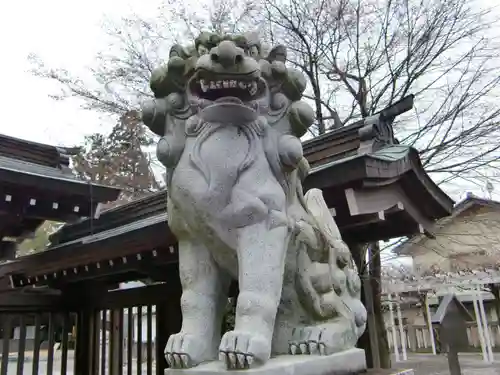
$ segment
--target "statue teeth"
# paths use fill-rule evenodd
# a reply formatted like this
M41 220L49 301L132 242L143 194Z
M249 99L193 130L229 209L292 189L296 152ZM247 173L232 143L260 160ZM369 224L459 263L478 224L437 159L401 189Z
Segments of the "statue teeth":
M200 80L200 86L203 92L207 92L209 89L209 85L206 84L204 80Z
M253 97L257 93L258 89L258 85L256 81L250 82L232 80L210 81L200 80L199 82L201 90L204 92L214 90L232 88L239 88L243 90L247 90Z
M249 93L253 96L257 93L258 89L258 87L257 82L254 81L250 83L248 87L249 89Z

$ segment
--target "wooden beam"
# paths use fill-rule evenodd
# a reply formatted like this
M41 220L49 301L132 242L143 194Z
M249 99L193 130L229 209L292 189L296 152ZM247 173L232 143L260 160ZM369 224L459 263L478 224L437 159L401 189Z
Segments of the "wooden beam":
M165 269L160 268L157 264L151 263L147 263L149 264L140 264L131 268L155 281L165 281L169 279L170 278L168 274L166 274Z
M175 254L171 253L169 249L162 250L153 250L118 258L104 260L99 262L72 267L50 273L40 274L29 276L25 274L16 273L11 275L12 285L14 288L23 287L30 285L58 285L66 283L71 283L100 278L111 275L123 274L132 271L140 270L146 275L148 269L150 273L154 273L164 281L165 277L159 269L167 264L176 262Z
M64 304L68 309L77 311L86 306L93 309L116 309L129 307L131 304L138 305L143 305L163 303L180 303L178 299L172 298L179 295L180 283L171 282L173 283L166 283L150 285L142 287L112 291L100 291L95 289L91 290L84 296L74 292L67 291L64 296ZM171 275L178 277L178 275Z
M8 311L10 312L18 310L28 310L33 308L47 310L56 310L62 306L62 296L60 295L47 294L31 293L26 293L19 290L15 291L0 293L0 311Z
M177 253L174 246L174 252L171 251L171 246L175 245L174 238L170 238L166 232L164 223L159 223L131 233L122 233L116 236L101 241L89 242L79 242L66 246L62 246L43 252L24 257L15 261L0 266L0 275L17 275L28 278L39 278L61 272L73 272L73 268L89 266L111 260L119 262L122 257L141 256L141 253L155 251L161 256L171 257L171 261L177 261Z
M88 219L65 226L50 236L50 240L52 244L57 245L66 242L68 242L91 235L92 233L100 233L112 229L116 229L141 219L152 217L166 212L167 196L166 191L161 191L145 197L137 199L131 202L105 211L100 214L98 219L92 221L92 227L90 224L90 219ZM96 214L98 213L96 208Z
M86 182L77 179L70 175L64 175L56 168L49 170L46 168L42 168L39 173L23 170L16 170L0 167L0 179L3 187L7 185L31 189L38 189L47 192L56 193L62 196L73 197L88 197L92 195L97 203L103 201L113 201L118 197L120 190L116 188L93 184L91 185ZM20 169L25 164L19 162ZM47 173L53 174L49 177Z
M17 242L11 241L0 241L0 260L3 260L2 261L15 259L16 253L18 246Z

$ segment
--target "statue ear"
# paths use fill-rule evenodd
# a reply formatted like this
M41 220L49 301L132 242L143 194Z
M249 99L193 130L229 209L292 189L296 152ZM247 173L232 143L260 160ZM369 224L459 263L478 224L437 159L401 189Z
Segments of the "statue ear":
M269 53L267 57L268 62L279 61L285 63L286 61L287 51L285 46L283 45L278 45L274 47L273 47Z
M186 59L190 57L189 54L182 45L178 44L176 44L172 46L169 53L169 58L171 58L175 56L177 56L183 59Z

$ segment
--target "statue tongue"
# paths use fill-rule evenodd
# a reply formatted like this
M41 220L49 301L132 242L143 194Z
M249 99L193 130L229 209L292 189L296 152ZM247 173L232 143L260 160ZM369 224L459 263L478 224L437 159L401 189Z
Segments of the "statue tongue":
M215 103L232 103L242 105L244 104L242 100L236 97L232 96L226 96L228 97L223 97L216 100L215 99Z
M237 123L242 124L256 121L258 117L258 112L243 103L243 101L235 97L224 97L218 99L211 104L204 108L199 112L199 116L205 121L209 122L228 123Z

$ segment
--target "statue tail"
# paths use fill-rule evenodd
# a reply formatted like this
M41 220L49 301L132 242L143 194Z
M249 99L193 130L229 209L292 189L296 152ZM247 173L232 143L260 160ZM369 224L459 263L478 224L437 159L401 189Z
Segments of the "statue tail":
M338 228L319 189L311 189L305 195L303 201L310 220L300 222L297 238L299 246L298 261L298 288L301 292L304 303L304 308L314 315L316 319L326 320L334 318L342 318L350 321L358 336L363 332L366 321L366 310L360 300L360 279L353 267L352 258L349 249L342 239Z

